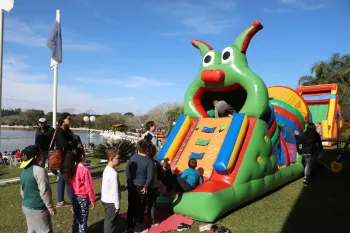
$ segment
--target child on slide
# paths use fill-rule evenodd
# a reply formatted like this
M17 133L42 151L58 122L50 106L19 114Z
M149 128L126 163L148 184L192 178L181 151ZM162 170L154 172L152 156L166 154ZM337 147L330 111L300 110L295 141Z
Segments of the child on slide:
M188 162L188 167L190 168L185 169L180 175L175 178L175 190L178 192L188 192L196 188L198 185L203 183L203 180L198 170L196 170L197 164L197 160L193 158L190 158Z

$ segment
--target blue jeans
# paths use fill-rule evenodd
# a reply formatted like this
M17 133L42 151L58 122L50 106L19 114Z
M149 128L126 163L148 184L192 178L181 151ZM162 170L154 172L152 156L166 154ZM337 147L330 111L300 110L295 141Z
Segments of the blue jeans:
M75 233L85 233L87 228L87 224L89 209L89 205L90 203L89 198L82 198L74 195L73 198L72 204L74 213L74 218L72 228L72 232Z
M305 168L304 172L305 174L304 178L308 181L310 180L311 175L314 165L315 162L317 158L317 155L315 154L303 154L302 156L304 157L305 161Z
M72 203L72 195L70 191L69 185L66 182L64 178L64 170L61 169L60 171L58 183L58 202L63 202L64 200L64 192L66 188L66 193L69 199L70 203Z

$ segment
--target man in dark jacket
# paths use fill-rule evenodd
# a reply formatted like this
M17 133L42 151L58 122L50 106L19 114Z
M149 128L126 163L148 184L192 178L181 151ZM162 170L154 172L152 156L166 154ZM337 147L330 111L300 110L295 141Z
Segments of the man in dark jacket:
M296 136L297 142L297 146L301 145L302 146L301 151L303 158L305 162L304 180L303 181L305 185L309 185L310 177L312 172L313 166L317 158L318 153L324 150L323 149L323 148L321 140L320 135L317 133L316 128L314 123L309 123L306 130L303 134L299 136L299 135Z
M35 141L35 145L39 146L40 149L42 154L42 159L39 164L41 167L45 168L45 163L47 159L48 155L49 147L54 133L54 129L51 126L47 125L46 119L44 118L40 118L38 122L38 127L36 132Z

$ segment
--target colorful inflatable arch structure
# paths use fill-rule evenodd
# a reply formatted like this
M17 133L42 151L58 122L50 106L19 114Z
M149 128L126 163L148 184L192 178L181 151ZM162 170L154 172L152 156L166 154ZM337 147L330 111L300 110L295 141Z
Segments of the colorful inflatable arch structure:
M249 68L246 56L248 46L252 38L263 27L259 20L255 22L239 35L232 45L228 46L221 52L215 50L205 42L198 40L193 40L192 45L199 50L203 58L200 64L200 70L197 76L187 89L184 100L184 114L180 116L161 150L157 156L157 160L170 159L173 172L181 172L186 169L189 158L196 158L198 163L197 169L203 174L204 182L190 192L185 193L173 200L161 196L157 202L159 206L171 208L175 212L205 222L213 222L220 216L261 195L301 176L303 169L300 156L298 155L293 131L303 132L306 125L311 119L310 111L306 102L299 94L290 88L278 86L267 88L263 80ZM224 100L232 106L238 112L232 117L212 118L208 115L213 109L213 100Z
M320 122L322 126L322 135L323 145L327 146L331 146L336 143L339 138L340 131L342 127L341 115L341 111L340 107L338 103L338 88L336 84L326 84L324 85L308 86L304 86L298 87L296 91L300 94L308 105L310 111L312 116L312 122L316 123Z

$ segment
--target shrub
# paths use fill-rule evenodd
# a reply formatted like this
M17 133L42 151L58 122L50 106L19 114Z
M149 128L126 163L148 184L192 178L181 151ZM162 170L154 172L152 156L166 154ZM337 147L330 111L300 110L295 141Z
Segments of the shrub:
M134 153L136 148L134 143L128 140L124 139L120 139L111 143L111 144L107 142L105 143L100 144L95 148L93 153L94 157L96 157L102 159L107 159L105 155L106 148L107 149L113 147L118 148L119 150L120 155L121 159L121 162L123 162L127 161L130 156Z

